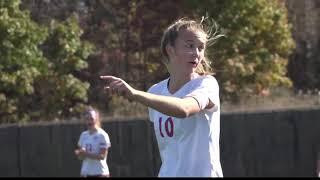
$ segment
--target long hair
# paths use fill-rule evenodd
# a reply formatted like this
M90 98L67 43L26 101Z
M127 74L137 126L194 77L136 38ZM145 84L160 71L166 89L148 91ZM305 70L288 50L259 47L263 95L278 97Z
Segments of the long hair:
M181 18L176 21L167 28L164 32L161 41L161 45L160 47L162 55L165 57L164 62L166 65L170 60L168 54L166 50L166 46L169 44L173 47L180 31L181 30L185 30L185 29L194 31L195 32L199 32L204 35L206 40L205 45L205 49L215 43L217 39L225 35L219 34L218 35L217 25L214 21L209 19L209 18L202 17L201 21L197 21L186 18ZM202 60L201 65L200 63L195 71L201 75L210 74L214 74L212 69L211 67L211 63L208 59L206 53L203 59ZM207 25L206 27L205 22L208 22ZM215 29L214 33L213 29Z

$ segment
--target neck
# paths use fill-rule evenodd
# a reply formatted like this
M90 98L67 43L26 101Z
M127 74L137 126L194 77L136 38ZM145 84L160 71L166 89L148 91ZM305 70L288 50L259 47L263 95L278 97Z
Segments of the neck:
M91 128L90 126L89 131L91 134L97 131L98 127L94 126L92 127Z
M199 75L196 73L191 73L193 74L185 75L174 75L174 74L170 76L170 81L168 87L169 91L172 93L176 92L178 90L185 84L193 79L197 78Z

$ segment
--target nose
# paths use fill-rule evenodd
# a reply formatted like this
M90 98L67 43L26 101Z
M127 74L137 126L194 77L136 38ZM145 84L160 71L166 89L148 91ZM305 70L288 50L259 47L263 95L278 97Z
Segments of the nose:
M194 57L198 57L200 53L200 52L198 48L194 48L194 50L192 52L192 56Z

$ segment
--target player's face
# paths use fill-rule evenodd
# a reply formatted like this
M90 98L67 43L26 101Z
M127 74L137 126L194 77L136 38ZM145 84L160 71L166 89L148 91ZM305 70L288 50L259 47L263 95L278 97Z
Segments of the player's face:
M85 117L87 126L90 128L90 127L94 127L97 122L97 116L95 111L90 111L86 113Z
M169 63L172 67L176 67L175 70L180 71L184 73L193 73L201 62L203 60L204 56L206 37L202 32L191 30L185 29L180 31L174 45L172 53L173 55Z

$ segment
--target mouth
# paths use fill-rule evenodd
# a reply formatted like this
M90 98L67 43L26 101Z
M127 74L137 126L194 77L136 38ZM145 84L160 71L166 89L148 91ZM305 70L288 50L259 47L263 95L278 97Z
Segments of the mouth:
M191 61L193 62L188 62L194 67L195 67L199 64L195 61Z

